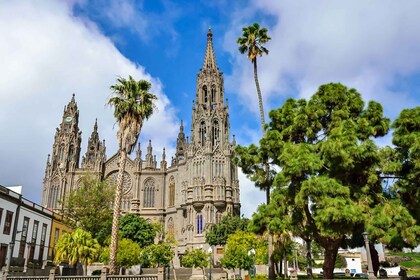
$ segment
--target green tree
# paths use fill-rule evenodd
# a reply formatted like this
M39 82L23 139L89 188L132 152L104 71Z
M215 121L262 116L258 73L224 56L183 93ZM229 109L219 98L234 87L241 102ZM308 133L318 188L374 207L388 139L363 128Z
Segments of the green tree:
M250 232L245 232L239 230L229 236L227 244L227 248L223 257L220 261L223 267L229 269L233 269L237 268L241 269L248 270L252 269L254 264L266 263L267 257L267 246L266 242L255 234Z
M128 267L139 264L139 256L141 252L140 247L138 243L130 239L124 238L119 240L119 244L116 262L119 268L123 266ZM104 247L100 255L99 260L104 263L109 265L109 259L110 253L109 254L110 247Z
M152 224L148 222L143 218L137 215L129 213L121 217L119 224L119 229L122 238L127 238L137 242L140 246L142 248L153 244L156 233L156 227Z
M114 195L114 188L109 186L105 181L101 181L95 178L91 175L87 175L82 177L81 183L79 188L70 191L62 203L63 205L63 215L67 224L73 228L80 228L91 233L93 238L97 239L101 245L111 233L110 226L112 219L112 211L111 206Z
M206 242L211 246L221 245L225 245L230 234L232 234L239 230L245 231L247 228L249 220L245 218L239 216L225 215L218 224L213 224L210 228L210 230L206 232Z
M163 266L168 266L174 257L174 253L173 249L170 244L166 243L159 243L157 244L152 244L142 249L140 255L140 262L145 266L150 266L154 267Z
M54 248L55 256L54 262L59 263L64 261L74 265L80 262L83 264L83 274L86 275L87 271L87 265L93 263L98 258L100 250L100 246L96 239L92 238L90 233L81 229L77 229L71 233L64 233L61 237L57 242Z
M335 267L338 268L345 268L347 267L347 263L346 259L343 255L339 255L338 253L335 263Z
M149 92L152 83L144 80L136 81L130 75L128 79L118 78L116 84L110 87L113 92L113 96L109 99L108 104L114 107L114 116L119 126L117 137L119 144L119 151L120 157L115 196L113 214L113 219L111 235L110 254L110 273L113 274L117 273L116 259L118 244L118 231L123 182L123 178L127 156L133 151L141 131L144 120L149 118L153 114L154 108L153 101L157 99L155 95Z
M287 277L287 262L288 256L291 252L292 237L290 217L283 214L278 204L279 200L275 196L275 190L272 194L273 197L269 205L261 204L253 215L248 228L253 232L262 235L267 233L268 227L274 238L274 262L280 262L279 273L282 277L284 269L284 277Z
M206 253L202 248L193 249L195 248L190 249L189 247L185 253L185 254L182 259L181 264L184 267L201 268L203 272L203 277L204 275L204 268L208 266L209 264L209 260L210 254Z
M372 231L372 216L375 208L387 201L387 195L383 188L380 176L381 158L379 150L373 139L385 135L389 128L389 120L383 117L382 106L378 103L371 101L366 107L359 93L354 89L348 89L340 84L329 84L321 86L309 101L290 99L280 108L269 113L271 119L266 136L262 141L257 153L265 153L273 161L269 162L280 170L275 177L272 199L276 201L278 215L290 220L290 228L293 233L304 237L309 232L313 239L325 249L324 278L332 278L334 265L338 249L344 243L346 235L350 235L362 228ZM244 148L245 154L251 148Z
M392 141L395 147L386 149L384 173L391 176L392 181L396 180L392 188L392 193L401 199L417 222L420 225L420 207L417 205L420 200L420 190L419 186L420 178L420 107L414 107L416 108L402 110L398 118L394 121L392 126L394 129Z

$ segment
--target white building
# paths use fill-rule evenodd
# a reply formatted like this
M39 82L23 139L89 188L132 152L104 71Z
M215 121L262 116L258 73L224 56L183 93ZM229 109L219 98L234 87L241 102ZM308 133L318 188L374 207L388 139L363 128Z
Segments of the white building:
M48 249L50 238L53 213L49 210L22 197L22 195L0 185L0 267L7 265L13 265L26 266L30 263L34 266L42 266L48 255Z

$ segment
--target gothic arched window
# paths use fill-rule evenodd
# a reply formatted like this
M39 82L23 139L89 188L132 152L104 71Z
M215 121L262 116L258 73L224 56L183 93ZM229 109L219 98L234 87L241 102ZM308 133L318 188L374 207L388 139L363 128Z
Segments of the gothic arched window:
M218 120L214 120L213 122L212 131L212 143L214 147L219 141L219 135L220 133L219 124Z
M63 160L64 154L64 144L61 144L59 148L59 159L60 161Z
M201 213L198 213L197 216L197 234L202 234L203 228L203 217Z
M169 206L174 206L175 202L175 182L173 177L171 177L169 181Z
M200 129L200 140L202 145L204 146L205 145L206 137L207 139L206 125L204 119L202 122L201 120Z
M207 103L208 101L208 97L207 86L204 85L202 89L203 89L203 103Z
M72 144L69 149L68 158L67 156L67 161L71 161L74 153L74 147Z
M215 85L212 85L211 90L211 101L212 103L216 102L216 90Z
M144 203L143 203L145 208L150 208L155 206L155 183L153 179L149 179L145 182L144 187Z

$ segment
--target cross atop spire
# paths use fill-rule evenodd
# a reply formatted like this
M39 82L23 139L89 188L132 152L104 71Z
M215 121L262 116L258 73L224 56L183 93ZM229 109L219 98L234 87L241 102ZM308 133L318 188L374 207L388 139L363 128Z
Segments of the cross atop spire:
M216 64L216 61L213 47L212 40L212 32L210 28L209 29L207 35L207 45L206 50L203 67L202 70L209 69L219 70Z

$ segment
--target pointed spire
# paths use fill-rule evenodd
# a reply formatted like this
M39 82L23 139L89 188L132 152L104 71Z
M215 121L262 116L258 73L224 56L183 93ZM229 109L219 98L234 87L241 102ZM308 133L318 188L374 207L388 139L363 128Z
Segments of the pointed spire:
M212 40L212 32L210 28L209 29L207 35L207 46L205 55L204 64L202 70L209 69L219 70L216 64L216 61L213 47Z
M180 132L183 133L184 131L183 120L181 120L180 128Z
M136 160L139 160L140 162L142 153L141 149L141 145L140 142L138 142L138 146L136 156Z
M152 147L151 140L149 140L149 144L147 148L147 153L148 155L152 155Z
M97 132L98 128L97 119L96 117L94 127L94 132Z

